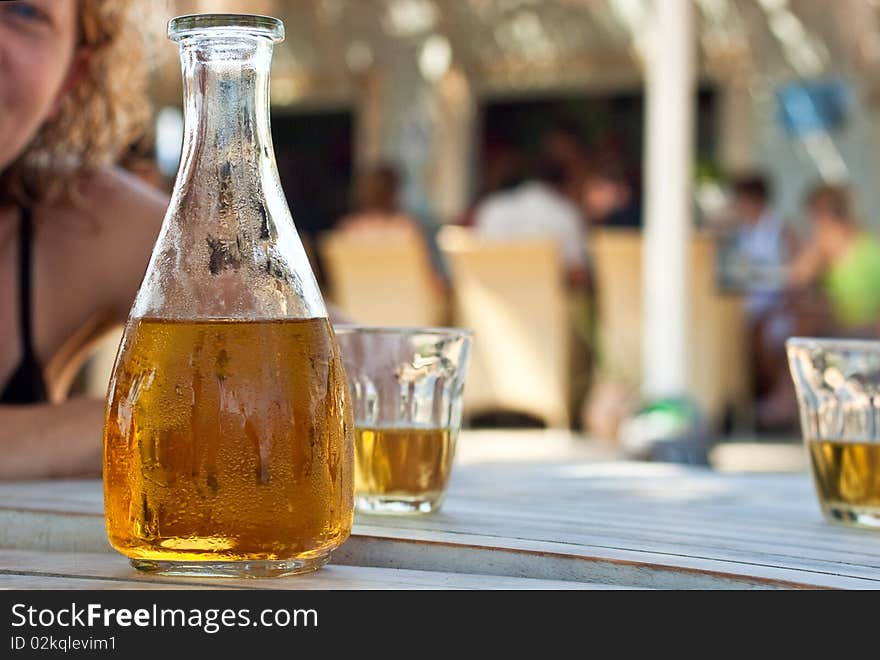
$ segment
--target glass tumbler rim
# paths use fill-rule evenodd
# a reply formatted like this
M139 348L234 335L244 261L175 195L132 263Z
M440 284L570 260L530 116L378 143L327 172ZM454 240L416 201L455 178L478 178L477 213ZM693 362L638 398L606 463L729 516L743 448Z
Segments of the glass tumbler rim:
M466 328L432 326L434 327L406 326L379 326L366 324L348 323L333 324L334 331L338 334L376 334L405 336L410 335L431 335L439 337L473 338L473 331Z
M880 352L880 340L866 339L859 339L812 337L806 337L798 336L787 339L785 343L787 350L798 349L807 349L833 351L843 351L868 350Z
M283 21L274 17L255 14L223 13L205 13L203 14L190 14L174 17L168 22L167 31L168 38L174 41L179 41L189 36L206 31L231 32L260 37L268 37L274 42L282 42L286 36Z

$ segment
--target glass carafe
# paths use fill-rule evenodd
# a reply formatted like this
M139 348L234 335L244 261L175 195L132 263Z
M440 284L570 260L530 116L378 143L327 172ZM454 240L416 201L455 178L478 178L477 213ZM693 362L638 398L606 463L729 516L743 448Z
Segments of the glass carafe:
M181 163L170 204L141 288L131 311L109 389L104 434L104 479L106 520L110 543L139 569L174 574L272 576L308 571L321 566L350 533L353 514L353 428L348 391L339 351L322 297L288 210L276 167L269 125L269 78L273 44L283 38L283 24L275 18L240 15L198 15L172 19L168 37L179 44L184 81L185 133Z

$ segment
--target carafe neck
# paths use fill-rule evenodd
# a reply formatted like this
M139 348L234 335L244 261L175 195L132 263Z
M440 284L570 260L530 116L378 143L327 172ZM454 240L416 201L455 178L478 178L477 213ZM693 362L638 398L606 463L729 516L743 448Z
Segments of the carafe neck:
M271 136L269 113L269 81L273 44L269 38L247 35L206 38L194 36L180 42L184 86L185 126L181 165L175 187L175 196L185 196L192 202L205 195L214 198L197 201L198 206L206 210L215 209L221 213L255 205L265 206L265 199L280 188Z

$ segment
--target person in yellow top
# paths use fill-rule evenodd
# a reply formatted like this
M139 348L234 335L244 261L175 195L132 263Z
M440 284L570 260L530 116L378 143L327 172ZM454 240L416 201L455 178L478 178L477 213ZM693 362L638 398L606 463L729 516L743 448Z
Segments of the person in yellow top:
M880 338L880 240L860 225L856 218L849 190L844 186L820 185L812 188L804 200L813 231L804 246L791 262L787 277L788 303L779 307L778 314L791 314L794 322L794 334L806 336L867 338ZM781 366L772 391L756 407L758 426L768 429L785 426L796 418L797 406L787 367Z
M815 318L799 324L802 330L833 335L876 336L880 324L880 240L860 226L854 216L850 192L842 186L820 185L811 190L805 201L813 229L810 239L792 263L788 278L789 289L802 290L815 285L822 294L825 318Z

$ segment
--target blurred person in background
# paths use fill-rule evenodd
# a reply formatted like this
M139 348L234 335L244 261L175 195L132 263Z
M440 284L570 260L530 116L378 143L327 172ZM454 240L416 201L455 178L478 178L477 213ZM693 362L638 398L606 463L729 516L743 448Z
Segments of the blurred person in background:
M481 177L480 197L484 197L495 192L512 188L521 183L524 179L527 159L522 151L508 139L502 136L495 136L485 148L485 167Z
M478 193L456 223L462 226L473 227L475 223L476 210L485 198L498 192L515 188L526 178L524 175L526 158L520 149L504 136L493 135L485 147L484 162L484 168L480 177L480 188Z
M558 121L553 126L542 141L541 150L543 158L557 163L563 168L564 178L558 189L576 206L581 206L583 185L591 169L590 157L581 133L577 125L568 121Z
M557 242L569 284L575 287L584 287L588 281L589 266L586 246L587 236L584 222L578 207L569 200L564 191L567 175L566 167L557 160L546 158L539 164L535 175L514 188L497 192L489 196L475 209L475 228L481 236L492 239L550 238Z
M444 272L439 249L436 243L437 228L431 223L423 222L417 217L399 209L400 177L395 167L387 163L381 163L365 171L357 180L355 184L354 199L355 211L339 221L336 227L339 231L372 239L393 240L397 237L417 236L423 243L436 275L435 285L442 288L444 280Z
M746 319L753 358L754 387L757 396L764 396L780 368L785 366L784 342L793 332L793 318L778 309L783 301L785 285L785 269L796 247L794 234L781 217L772 208L770 186L764 174L755 173L739 176L732 183L731 207L734 232L732 246L735 260L744 274L742 284L745 297Z
M799 320L798 334L815 334L823 332L835 336L876 337L880 315L880 241L860 225L855 216L850 190L842 186L820 185L811 190L806 199L812 231L808 240L792 262L788 277L789 288L796 290L803 290L818 286L821 293L824 313L811 315Z
M790 263L787 276L788 302L779 308L779 313L792 313L794 321L793 334L805 336L860 338L877 338L880 327L880 241L861 226L855 216L851 194L847 187L822 184L813 188L806 197L805 203L811 226L811 235ZM790 379L783 365L779 371L774 389L758 406L758 424L771 428L794 420L797 413L796 401Z
M604 161L588 174L582 186L581 201L585 214L591 225L596 227L619 228L641 228L642 224L641 205L637 188L627 170L619 161Z
M92 329L124 321L144 272L168 199L135 177L114 166L122 152L142 135L145 111L138 39L127 14L133 4L126 0L31 0L0 2L0 338L0 478L30 478L100 473L103 401L71 400L54 406L48 402L49 386L44 374L47 363Z
M382 163L366 170L356 180L354 192L354 212L340 220L337 226L340 230L353 231L367 231L407 232L419 233L419 228L416 219L398 209L400 178L395 168L388 164Z

